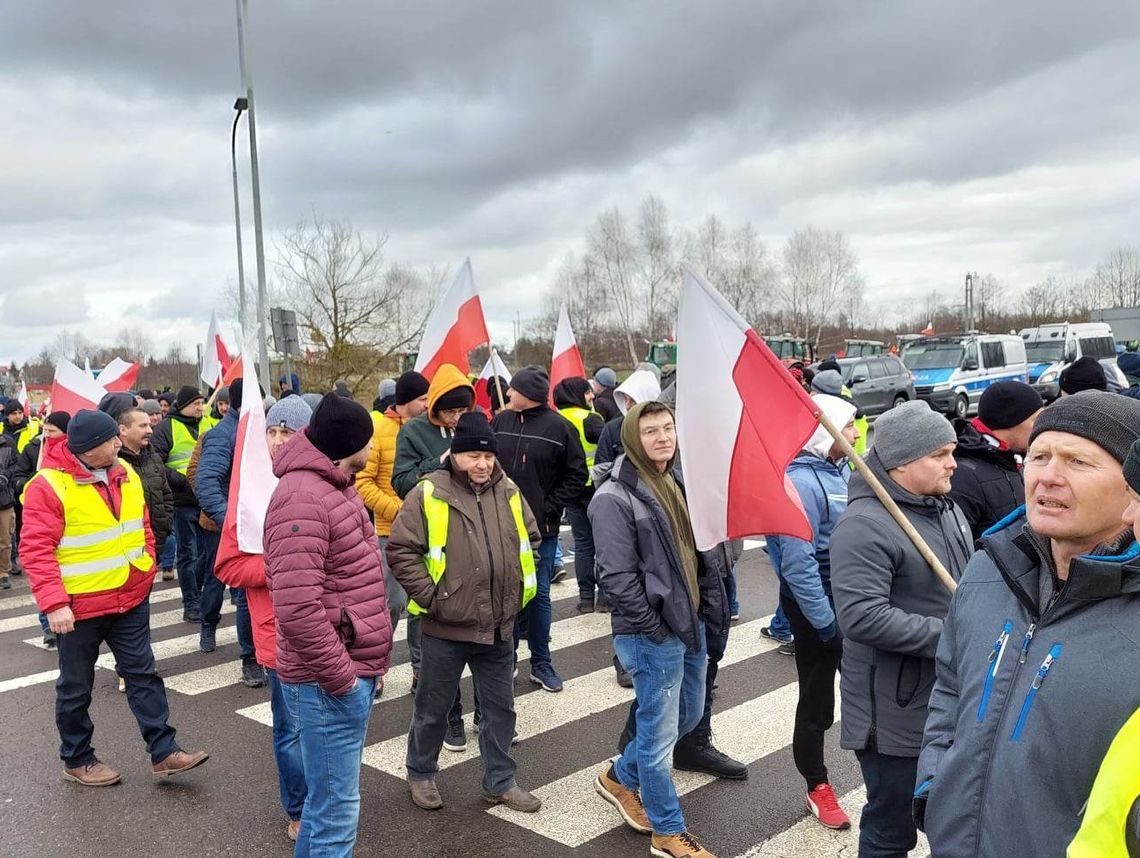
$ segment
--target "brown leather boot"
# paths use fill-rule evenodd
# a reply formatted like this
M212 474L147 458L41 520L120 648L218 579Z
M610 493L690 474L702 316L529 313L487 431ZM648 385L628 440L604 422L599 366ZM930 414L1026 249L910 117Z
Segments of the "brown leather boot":
M420 808L426 810L437 810L443 807L442 798L436 786L434 779L424 780L413 780L409 779L408 783L412 800Z
M615 807L628 826L642 834L652 834L652 828L639 794L620 783L614 770L612 762L605 771L599 774L595 780L595 790L602 798Z
M541 800L529 792L516 785L501 795L492 795L484 790L483 797L490 804L502 804L517 812L526 813L536 813L542 806Z
M160 762L153 765L152 770L155 776L166 778L183 773L200 765L210 758L206 752L197 752L189 753L178 749Z
M299 831L301 826L301 820L290 820L287 826L287 836L290 841L296 841L299 835Z
M702 847L700 843L688 832L684 832L674 835L652 835L650 854L659 858L716 858L713 854Z
M98 760L94 761L87 765L73 768L65 768L63 776L65 780L86 786L95 787L102 787L109 786L119 783L122 776L117 772Z

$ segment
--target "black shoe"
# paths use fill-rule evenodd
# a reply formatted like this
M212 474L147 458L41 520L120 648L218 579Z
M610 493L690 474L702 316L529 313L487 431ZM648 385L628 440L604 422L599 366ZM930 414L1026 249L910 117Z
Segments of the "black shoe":
M201 623L201 615L199 609L193 609L189 610L184 610L183 617L183 622L199 624Z
M782 644L777 648L777 652L782 655L794 657L796 653L796 646L794 640Z
M11 583L10 579L8 575L3 575L5 576L0 576L0 590L6 590L11 589Z
M446 750L457 753L461 753L466 751L468 742L463 721L453 724L449 724L444 740L443 746Z
M598 613L611 613L612 609L608 602L604 596L600 596L596 599L594 610Z
M567 575L567 571L564 565L560 564L554 567L551 578L551 583L557 583L564 579Z
M203 624L201 627L200 636L199 648L201 652L206 653L215 651L216 647L216 627Z
M634 688L633 680L615 656L614 661L614 666L616 674L618 685L624 688Z
M580 599L577 605L577 611L580 613L591 613L595 611L595 604L593 600L585 599Z
M45 647L50 650L56 649L57 643L57 639L55 635L49 632L44 634L42 642Z
M24 569L22 565L17 559L12 562L10 573L13 576L20 576L24 574Z
M673 764L676 769L707 774L722 779L743 780L748 778L747 767L722 753L712 745L710 737L687 737L675 745L673 753Z
M262 687L266 685L266 676L264 668L255 661L251 660L243 660L242 669L242 683L246 686L252 688Z

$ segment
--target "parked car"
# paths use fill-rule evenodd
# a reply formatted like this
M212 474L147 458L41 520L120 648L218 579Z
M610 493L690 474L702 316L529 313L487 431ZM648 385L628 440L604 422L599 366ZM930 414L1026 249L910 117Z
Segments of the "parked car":
M840 359L839 363L844 383L849 389L856 404L867 415L872 416L881 414L903 402L916 398L913 378L909 371L897 357L888 354L878 356Z
M970 332L924 337L911 343L901 356L907 368L912 372L918 397L928 402L932 409L961 419L976 411L978 401L986 388L995 381L1014 380L1029 383L1025 343L1019 336Z

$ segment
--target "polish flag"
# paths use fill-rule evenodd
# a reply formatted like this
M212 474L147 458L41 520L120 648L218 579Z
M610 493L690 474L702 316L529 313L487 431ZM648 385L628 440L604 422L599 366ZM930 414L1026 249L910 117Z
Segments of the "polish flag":
M476 395L476 404L490 414L491 409L491 390L494 384L494 378L497 374L507 382L511 380L512 374L495 350L486 363L479 377L474 384ZM502 391L505 397L506 388Z
M550 376L551 403L553 403L553 389L563 380L576 377L586 378L585 366L570 323L566 306L562 305L560 312L554 345Z
M97 375L96 382L109 392L125 392L135 388L140 368L138 363L130 363L120 358L116 357Z
M678 440L685 478L689 511L698 549L707 551L725 540L770 534L787 535L810 540L813 535L797 493L786 474L786 469L818 426L818 408L765 343L720 294L687 265L683 265L683 286L676 333L681 344L677 369L677 406Z
M16 399L20 404L25 414L30 414L30 402L26 382L21 382L21 386L17 394Z
M87 372L69 361L61 359L57 365L54 379L50 394L52 411L65 411L72 415L81 409L97 410L98 403L108 391Z
M262 398L256 395L242 397L228 500L229 509L235 511L232 515L228 513L224 527L236 527L236 543L239 551L248 554L263 554L263 534L265 517L271 497L278 481L273 472L266 436L266 417ZM238 363L242 366L255 366L254 361L245 348ZM255 385L257 379L251 378L250 382Z
M447 363L453 364L465 373L470 372L468 353L490 341L469 258L460 269L451 285L428 319L414 368L430 380L441 365Z
M212 312L205 343L203 347L201 380L212 389L218 387L231 365L230 355L220 334L215 312Z
M935 334L935 330L931 319L925 328L921 330L921 334L928 336Z

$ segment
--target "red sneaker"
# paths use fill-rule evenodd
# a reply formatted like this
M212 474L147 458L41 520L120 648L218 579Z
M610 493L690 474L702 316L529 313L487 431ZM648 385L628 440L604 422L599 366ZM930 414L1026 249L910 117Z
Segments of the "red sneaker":
M836 830L848 830L851 826L851 821L840 805L830 784L825 782L818 785L807 794L806 801L808 809L825 827Z

